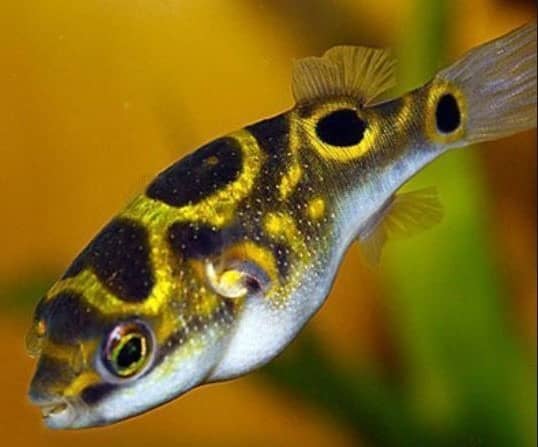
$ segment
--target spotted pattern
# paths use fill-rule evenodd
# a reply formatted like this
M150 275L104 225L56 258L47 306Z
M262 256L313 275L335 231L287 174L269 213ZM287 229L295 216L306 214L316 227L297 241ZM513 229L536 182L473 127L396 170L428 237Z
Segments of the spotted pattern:
M147 189L146 193L148 197L165 203L170 206L177 207L196 204L237 179L241 172L242 164L242 151L236 139L226 137L219 139L202 147L174 164L157 176Z
M145 300L150 294L155 282L150 259L150 248L148 242L148 234L146 229L135 221L124 218L117 218L110 222L84 250L77 258L66 272L63 278L74 277L86 268L90 268L106 288L120 299L130 302L139 302Z

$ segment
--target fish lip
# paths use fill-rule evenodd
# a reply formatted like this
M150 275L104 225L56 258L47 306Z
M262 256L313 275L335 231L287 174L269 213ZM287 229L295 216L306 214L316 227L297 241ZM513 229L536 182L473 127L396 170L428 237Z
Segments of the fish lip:
M64 429L71 428L78 417L76 409L71 402L64 398L59 399L43 400L32 400L33 404L39 407L43 421L48 428L55 429Z
M39 405L43 418L47 418L61 413L67 409L68 405L66 402L62 401L61 402L55 403L45 404Z

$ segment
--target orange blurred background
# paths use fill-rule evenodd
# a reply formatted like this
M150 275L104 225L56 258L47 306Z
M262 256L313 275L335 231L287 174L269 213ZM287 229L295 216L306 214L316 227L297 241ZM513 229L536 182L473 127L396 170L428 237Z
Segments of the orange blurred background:
M0 6L0 151L2 206L0 225L0 345L4 358L0 372L3 399L0 408L0 438L5 445L95 446L190 445L217 446L338 446L371 445L359 428L343 425L328 411L256 374L227 383L203 387L149 414L111 427L78 432L51 432L42 427L39 414L25 399L34 364L23 351L23 337L30 319L32 304L101 226L159 170L210 139L291 107L290 72L292 59L320 53L331 46L344 43L394 47L399 50L418 19L417 6L427 4L410 0L346 0L299 2L260 0L130 0L73 2L66 0L4 0ZM505 310L518 343L522 345L531 372L536 370L536 131L476 148L477 176L485 189L484 219L493 262L505 284ZM394 304L387 300L384 269L373 271L363 266L356 250L351 250L342 267L329 301L309 325L336 364L357 363L369 371L383 370L389 376L400 374L400 358L391 317ZM451 2L446 61L452 59L470 47L536 18L534 2L489 0L457 1ZM457 204L448 206L446 219L457 218ZM412 52L399 52L399 61L414 60ZM423 72L420 81L427 81L433 72ZM434 231L422 241L435 241Z

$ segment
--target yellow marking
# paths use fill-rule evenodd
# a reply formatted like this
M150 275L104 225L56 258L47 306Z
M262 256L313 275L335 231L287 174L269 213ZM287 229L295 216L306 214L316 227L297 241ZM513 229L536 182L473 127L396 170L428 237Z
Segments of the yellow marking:
M289 118L290 133L289 134L289 146L291 158L291 165L288 171L283 175L278 187L280 198L284 200L294 191L300 180L303 174L303 171L298 158L298 152L300 148L300 142L299 131L300 119L296 112L291 112Z
M311 254L301 233L292 217L288 213L274 212L266 215L264 221L264 230L271 238L278 242L286 245L294 253L294 261L287 275L286 282L281 284L280 287L272 288L266 296L269 301L275 305L280 305L285 303L295 289L299 286L301 279L301 271L308 266L311 260Z
M47 295L47 300L51 299L57 294L67 290L72 290L81 293L89 304L98 309L102 314L107 315L120 312L125 314L134 313L142 313L148 316L153 316L158 315L162 307L166 304L169 291L173 285L171 280L161 280L156 282L154 289L149 298L142 302L134 303L125 301L117 297L105 287L91 270L86 269L75 277L58 281L50 290Z
M402 105L395 120L394 119L394 124L397 129L398 135L404 134L408 131L408 127L412 120L414 116L413 111L417 103L416 92L411 92L401 97Z
M177 310L166 308L161 312L161 316L159 324L154 329L157 345L161 346L175 331L181 330L184 326L182 321L178 319L178 314Z
M459 88L453 84L444 80L436 79L431 85L428 95L426 105L426 135L434 142L443 144L452 143L459 140L464 137L468 114L467 109L467 105L465 97ZM439 99L446 94L452 94L457 102L461 116L461 121L459 126L454 132L446 133L442 133L437 129L436 118L436 110Z
M308 202L307 207L307 212L309 217L314 220L318 220L324 216L325 212L325 203L324 199L320 197L316 197Z
M283 213L270 213L265 217L264 226L265 230L272 238L286 243L295 253L298 257L302 258L310 256L304 240L293 219L289 214Z
M284 174L278 187L281 199L286 199L295 189L301 178L302 174L302 168L295 157L292 165L287 173Z
M229 248L223 256L226 262L235 260L244 261L252 261L266 273L272 281L278 281L278 271L272 251L260 245L258 245L250 241L246 241L235 245Z
M243 271L237 270L226 270L220 275L219 280L219 286L223 289L228 291L232 290L238 290L234 295L233 293L229 296L236 298L243 296L246 292L246 287L244 286L238 288L237 286L243 284L245 281L245 275Z
M197 203L180 207L174 207L157 200L151 199L143 195L136 198L120 216L135 219L150 227L157 227L161 229L172 222L184 221L204 223L221 229L234 218L238 203L250 193L257 177L265 157L254 137L244 129L229 135L238 142L243 152L243 164L241 173L237 179L203 200Z
M236 139L243 152L243 167L238 179L198 203L177 208L141 195L134 200L120 216L140 221L149 231L150 254L155 278L155 285L149 297L141 302L130 303L119 298L109 291L89 269L84 270L75 277L58 281L48 293L48 299L61 292L70 289L82 293L89 304L95 307L103 314L126 313L141 313L151 317L157 315L166 304L174 289L178 287L177 281L173 276L170 260L173 259L166 239L166 228L173 222L184 221L205 223L217 228L224 227L235 215L235 211L239 202L248 195L252 188L263 162L263 155L254 137L247 131L241 130L229 136Z
M89 386L100 382L100 376L96 372L92 371L86 371L79 375L73 380L69 386L67 386L63 392L64 397L75 397L79 396L84 389Z

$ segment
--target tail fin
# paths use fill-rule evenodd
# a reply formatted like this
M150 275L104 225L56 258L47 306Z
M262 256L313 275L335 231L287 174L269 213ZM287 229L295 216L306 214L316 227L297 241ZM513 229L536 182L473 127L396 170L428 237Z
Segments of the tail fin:
M448 82L461 92L466 105L466 118L462 135L458 145L496 139L535 127L537 122L537 24L529 24L521 27L497 39L471 50L460 60L437 74L434 81Z

